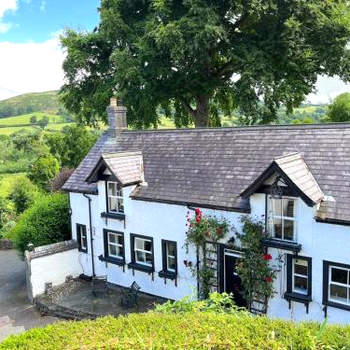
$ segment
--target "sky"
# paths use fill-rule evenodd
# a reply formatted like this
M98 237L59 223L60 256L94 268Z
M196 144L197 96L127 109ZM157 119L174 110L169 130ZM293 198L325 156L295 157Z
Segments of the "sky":
M99 4L99 0L0 0L0 100L24 93L59 89L64 81L62 66L64 55L59 43L59 34L67 27L79 30L91 30L98 24L99 18L97 9ZM317 83L315 92L307 97L307 101L313 103L328 103L342 92L350 92L350 85L346 85L337 78L320 77Z

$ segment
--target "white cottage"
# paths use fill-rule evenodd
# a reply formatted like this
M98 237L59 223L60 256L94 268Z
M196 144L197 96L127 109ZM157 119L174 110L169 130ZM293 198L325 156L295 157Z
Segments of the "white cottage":
M197 291L197 281L188 266L197 264L196 251L190 250L188 254L184 248L186 233L186 213L198 207L205 213L225 218L239 230L241 215L265 217L270 236L264 243L278 272L275 282L276 295L268 302L267 315L296 320L323 320L327 314L330 322L349 323L350 316L350 124L330 124L287 126L263 126L235 128L129 131L126 127L126 109L112 99L108 111L110 126L64 186L70 198L73 238L79 242L79 261L86 276L107 276L108 282L122 286L130 286L134 280L141 286L143 292L171 299L179 299ZM241 253L223 242L217 246L217 290L235 292L233 287L239 277L234 272Z

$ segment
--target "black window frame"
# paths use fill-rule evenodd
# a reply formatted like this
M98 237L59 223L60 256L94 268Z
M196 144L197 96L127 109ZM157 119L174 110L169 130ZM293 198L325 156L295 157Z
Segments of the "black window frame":
M124 191L122 186L118 181L110 179L109 179L105 181L106 207L106 213L112 216L117 216L115 217L121 216L125 216L124 196ZM123 211L111 211L109 207L109 201L108 183L114 183L121 187L122 193L123 207Z
M153 273L154 271L154 242L153 237L149 236L131 233L130 236L130 245L131 257L131 261L128 265L128 267L137 270L149 273ZM135 238L139 238L149 240L152 242L152 266L149 266L141 264L136 262L135 255Z
M304 303L309 303L312 299L312 258L298 255L287 254L287 289L284 296L286 300L291 300ZM294 260L305 260L308 264L307 269L308 273L307 277L308 289L306 294L300 293L293 291L293 268Z
M77 223L76 226L76 230L78 246L78 250L81 252L86 253L88 252L88 243L87 230L86 225ZM86 242L86 248L83 248L81 245L81 233L80 229L83 229L84 234L85 232Z
M330 300L329 299L329 267L331 266L338 267L350 270L350 265L348 264L341 263L323 260L323 305L329 306L340 309L350 311L350 305L347 305Z
M124 265L125 263L125 241L124 232L107 229L103 229L104 245L104 258L103 260L110 263L118 265ZM109 256L108 243L108 233L112 233L117 234L122 236L122 245L123 243L122 252L122 258L113 257Z
M178 256L177 243L176 241L166 240L162 239L161 243L162 249L162 271L159 272L159 276L171 279L175 279L178 273ZM170 243L175 244L175 271L170 271L168 270L167 251L167 244L169 244Z

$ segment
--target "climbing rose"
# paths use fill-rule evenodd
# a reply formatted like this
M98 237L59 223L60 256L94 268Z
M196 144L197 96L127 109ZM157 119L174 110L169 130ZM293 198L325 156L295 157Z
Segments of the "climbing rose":
M272 258L271 254L264 254L263 257L264 260L271 260Z
M265 279L266 282L271 283L272 282L272 278L269 276L268 275Z

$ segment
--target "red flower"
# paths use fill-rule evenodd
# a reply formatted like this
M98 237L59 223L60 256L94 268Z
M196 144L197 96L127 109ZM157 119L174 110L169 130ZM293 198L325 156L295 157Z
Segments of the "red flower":
M200 210L201 209L196 208L195 211L196 215L201 215L202 214Z
M201 220L201 216L196 216L196 221L198 224Z
M272 278L270 276L266 276L268 277L265 277L265 281L269 283L270 283L272 282Z
M264 254L263 257L264 260L268 260L267 261L272 259L272 258L271 254Z

